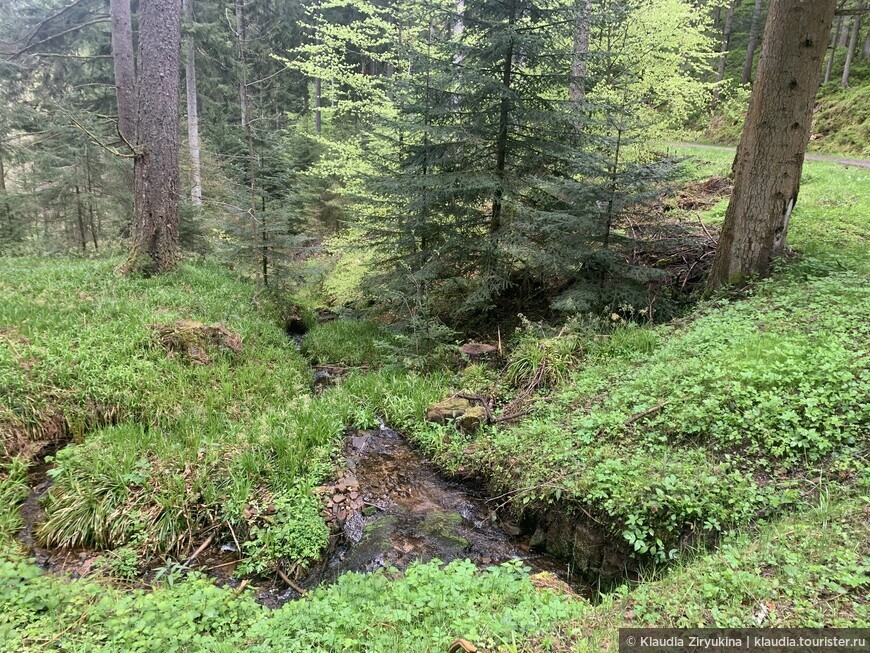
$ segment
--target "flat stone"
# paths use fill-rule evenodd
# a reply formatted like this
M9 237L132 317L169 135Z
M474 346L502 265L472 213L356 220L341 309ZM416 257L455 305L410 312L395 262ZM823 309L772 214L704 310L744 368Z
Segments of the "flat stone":
M497 347L488 344L471 342L465 344L460 347L460 351L471 358L476 358L489 355L494 353L497 351Z
M427 421L438 423L445 423L460 416L473 407L472 403L468 400L460 398L449 398L432 405L427 409L426 416Z
M488 417L485 408L481 406L475 406L467 410L456 420L456 424L462 432L468 434L472 433L482 426L487 423Z

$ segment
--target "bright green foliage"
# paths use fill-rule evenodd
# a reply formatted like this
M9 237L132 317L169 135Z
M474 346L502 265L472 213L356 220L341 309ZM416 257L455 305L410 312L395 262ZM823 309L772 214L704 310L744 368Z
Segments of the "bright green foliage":
M318 499L306 493L297 493L296 496L285 497L273 504L275 515L266 517L266 524L262 526L254 526L251 530L251 538L242 546L250 553L238 570L240 574L256 574L269 571L276 560L284 560L297 561L304 564L318 559L328 540L329 531L319 514L321 507Z
M27 466L25 461L19 458L14 458L0 467L0 544L6 544L21 529L23 522L18 508L30 492L27 482Z
M389 337L378 324L369 321L344 319L325 323L305 336L302 342L302 353L315 364L341 364L351 366L367 366L377 363L379 358L379 345Z
M198 575L146 592L139 590L127 593L93 583L60 581L20 562L0 561L0 651L47 650L49 640L70 651L232 651L242 649L258 651L367 651L372 652L445 650L452 640L461 636L491 648L522 641L581 614L589 607L585 602L567 600L553 593L535 589L517 562L480 572L469 562L455 561L443 567L438 561L412 566L403 576L381 572L369 575L346 574L335 584L272 612L254 602L248 593L238 596L232 591L219 589Z
M420 421L428 405L446 393L446 379L388 372L352 377L322 398L313 398L306 388L309 376L299 355L278 327L278 311L267 304L259 311L251 301L252 287L234 280L215 266L184 266L176 273L149 280L113 277L112 261L51 263L6 258L0 300L4 328L0 350L0 378L8 391L0 401L0 425L6 448L18 447L22 438L60 437L52 428L67 428L78 441L57 453L40 536L52 545L79 545L153 553L184 550L203 530L218 525L254 542L244 547L257 571L281 557L310 561L326 542L324 526L308 490L331 472L333 455L349 425L376 426L380 417L402 429ZM178 351L169 356L150 326L174 323L180 319L222 324L242 337L242 351L208 349L211 364L197 365ZM337 344L355 355L374 354L378 328L370 323L339 322L315 327L308 336L330 363ZM21 490L23 466L13 462L2 486L12 508ZM11 535L20 523L10 510L4 532ZM131 567L123 552L117 554L118 569L125 572ZM278 510L271 520L258 516L271 503ZM339 329L353 331L355 324L363 330L337 339ZM248 506L260 506L252 518Z
M471 443L472 461L462 449L435 448L448 466L470 466L494 477L498 489L535 488L515 498L519 506L581 503L641 554L667 559L685 535L718 534L800 502L819 474L854 481L862 469L870 414L866 399L870 382L864 353L870 345L870 294L866 280L866 226L862 221L870 175L825 164L808 163L800 202L792 219L792 242L809 253L804 259L783 266L777 275L754 286L739 302L720 297L698 309L687 323L677 326L616 328L611 335L586 335L583 364L529 419L515 427L488 431ZM515 350L514 368L530 370L528 350L536 352L532 338ZM713 171L724 165L729 154L702 153L715 161Z

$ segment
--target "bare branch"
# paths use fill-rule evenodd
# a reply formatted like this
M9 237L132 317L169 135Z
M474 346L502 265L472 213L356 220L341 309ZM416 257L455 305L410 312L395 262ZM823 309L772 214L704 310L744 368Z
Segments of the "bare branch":
M30 49L44 44L69 33L74 32L91 25L110 21L108 16L101 16L93 20L69 28L30 45L28 45L11 55L14 58L27 53Z

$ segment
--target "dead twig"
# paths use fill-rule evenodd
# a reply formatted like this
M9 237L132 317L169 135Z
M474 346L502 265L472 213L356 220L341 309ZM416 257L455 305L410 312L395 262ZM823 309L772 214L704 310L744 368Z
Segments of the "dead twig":
M625 426L629 426L637 421L654 413L658 411L671 402L668 400L632 416L625 422Z
M189 566L193 560L197 557L210 545L216 535L213 533L208 536L185 562L183 566Z
M287 576L280 568L276 568L277 573L286 585L302 596L306 595L306 590L298 585Z

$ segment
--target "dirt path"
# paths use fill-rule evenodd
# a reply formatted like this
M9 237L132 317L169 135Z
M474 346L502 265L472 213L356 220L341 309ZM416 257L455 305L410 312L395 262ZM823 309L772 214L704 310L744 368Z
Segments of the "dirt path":
M863 168L870 168L870 160L822 155L812 154L805 155L806 160L838 164L845 166L851 166ZM666 143L670 146L683 147L689 147L712 150L735 152L737 148L728 146L697 144L699 143Z

